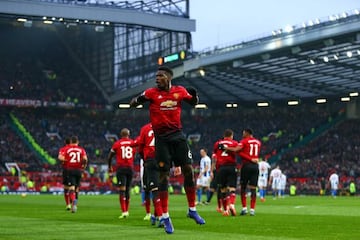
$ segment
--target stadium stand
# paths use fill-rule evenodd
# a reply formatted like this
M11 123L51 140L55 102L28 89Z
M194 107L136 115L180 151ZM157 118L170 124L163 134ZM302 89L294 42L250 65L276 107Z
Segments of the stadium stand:
M85 74L81 71L79 66L72 59L67 50L60 40L56 33L48 29L15 27L7 24L0 24L2 35L0 42L3 50L0 62L1 69L0 70L1 97L9 99L35 99L48 102L67 102L75 104L86 104L92 106L107 104L97 87L89 81ZM26 35L27 41L22 41Z

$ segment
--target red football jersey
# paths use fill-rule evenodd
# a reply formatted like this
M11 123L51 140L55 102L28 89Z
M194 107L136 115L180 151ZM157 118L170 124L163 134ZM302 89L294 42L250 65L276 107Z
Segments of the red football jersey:
M66 152L66 150L69 146L70 145L66 145L62 147L59 149L59 151L58 155L65 156ZM68 168L68 161L64 160L66 161L61 161L62 165L63 168L66 169Z
M145 161L150 158L155 159L155 141L154 132L152 128L152 124L150 123L148 123L141 128L139 137L137 141L139 148L139 152L143 152L144 161Z
M169 133L176 132L182 129L181 118L181 104L182 100L187 99L189 100L193 98L193 96L189 94L185 88L181 86L171 86L170 91L161 90L158 88L150 88L144 91L142 95L150 101L149 111L150 113L150 121L151 121L154 133L158 135Z
M234 147L238 145L238 142L230 138L223 138L225 139L218 140L214 145L213 153L214 152L216 156L216 167L224 165L231 165L236 164L236 153L231 151L222 150L218 149L218 145L221 144L228 147Z
M87 158L87 155L84 149L84 148L81 147L76 145L70 145L66 147L65 153L64 155L67 168L76 169L83 169L84 159Z
M121 138L114 143L111 150L112 151L116 153L116 160L117 168L122 167L133 167L135 155L136 152L134 147L135 143L133 139L127 138Z
M260 141L252 137L248 137L241 140L238 145L243 148L241 149L243 150L239 151L239 155L242 159L243 163L251 162L251 159L254 159L259 158L260 153L261 143Z

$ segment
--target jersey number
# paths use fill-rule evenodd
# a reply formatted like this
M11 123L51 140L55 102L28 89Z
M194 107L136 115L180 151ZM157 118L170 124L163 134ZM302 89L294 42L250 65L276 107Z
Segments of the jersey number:
M250 144L250 150L249 155L252 156L258 156L259 146L258 144Z
M150 130L148 133L148 137L151 138L151 142L149 144L150 148L151 147L155 146L155 141L154 134L153 130Z
M121 146L122 156L123 159L131 159L133 156L133 151L132 147L128 146Z
M72 163L80 162L80 152L70 152L69 154L71 159L70 160L71 164Z

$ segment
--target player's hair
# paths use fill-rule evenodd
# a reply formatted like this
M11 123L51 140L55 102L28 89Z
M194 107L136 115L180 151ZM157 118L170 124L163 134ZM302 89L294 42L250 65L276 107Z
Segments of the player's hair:
M229 137L233 136L234 133L233 130L229 129L226 129L224 132L224 137Z
M129 137L130 135L130 130L126 128L123 128L120 133L121 137Z
M79 142L78 137L76 136L72 136L70 139L71 144L74 144Z
M71 143L71 138L70 137L66 137L65 139L65 143L66 145Z
M249 135L253 135L253 133L252 129L248 128L246 128L243 130L249 134Z
M169 73L171 77L173 77L173 73L172 69L168 68L170 67L165 66L161 66L157 69L160 71L164 71L168 73L168 75Z
M206 154L208 152L207 148L202 148L199 150L203 150Z

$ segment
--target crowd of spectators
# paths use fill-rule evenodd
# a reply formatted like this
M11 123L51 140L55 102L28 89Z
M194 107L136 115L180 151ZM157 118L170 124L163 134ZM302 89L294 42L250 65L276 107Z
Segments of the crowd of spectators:
M105 136L119 135L121 128L128 127L131 131L131 137L136 137L140 129L148 120L148 114L147 109L120 110L116 112L80 109L38 108L10 108L2 109L1 130L4 134L1 140L2 146L2 163L13 160L25 166L26 171L36 170L42 172L52 171L57 173L61 169L60 165L51 166L43 162L18 136L11 125L11 120L6 117L11 112L24 126L37 142L52 156L56 158L60 147L64 145L64 138L76 134L80 140L80 145L86 149L91 164L99 165L106 164L106 157L114 140ZM284 148L289 147L289 143L296 143L300 137L309 134L311 130L327 123L332 116L336 116L342 109L340 105L331 106L326 108L315 105L307 105L295 109L275 107L264 109L252 109L213 111L207 113L191 110L185 111L183 115L184 131L187 135L196 134L200 136L199 142L188 139L194 158L194 166L197 166L200 159L199 150L203 147L208 148L211 152L214 142L221 137L226 127L235 130L235 139L241 140L241 132L244 127L249 127L255 129L255 137L263 139L262 158L269 157ZM278 163L290 179L295 179L299 190L303 188L305 192L318 187L318 178L329 176L329 172L336 168L342 176L358 177L360 173L356 163L359 153L359 133L353 130L358 122L354 120L349 120L331 129L305 146L291 151L283 155ZM103 180L104 172L99 171L93 175ZM357 155L351 156L351 151L357 151ZM302 117L306 112L307 118Z
M2 33L0 40L0 44L2 48L0 62L0 98L11 99L35 99L50 102L69 102L77 104L103 105L107 104L101 93L72 57L68 50L60 40L55 31L49 29L16 27L4 23L0 23L0 30Z
M289 178L296 178L300 177L309 179L310 181L300 182L302 186L297 186L308 191L316 191L319 187L319 181L323 176L326 180L334 171L340 176L342 188L348 188L350 181L357 181L357 185L360 186L360 167L358 163L360 162L360 127L359 129L360 119L353 119L351 120L347 120L337 125L305 146L293 150L283 156L279 164L286 173Z

